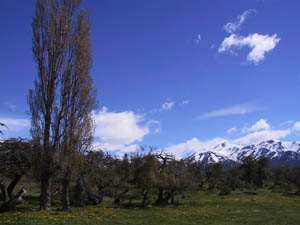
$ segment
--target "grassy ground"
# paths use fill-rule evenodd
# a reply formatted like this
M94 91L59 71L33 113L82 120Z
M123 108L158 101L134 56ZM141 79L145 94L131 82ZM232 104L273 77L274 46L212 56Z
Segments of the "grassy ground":
M94 206L79 208L72 208L72 213L66 213L58 210L59 207L58 202L54 203L53 208L51 212L41 212L37 210L38 202L38 198L27 197L22 205L19 206L20 211L0 214L0 224L19 224L25 225L48 224L69 224L74 225L85 224L89 225L102 224L112 225L127 224L139 224L152 225L162 224L169 225L200 224L245 225L251 224L276 225L293 225L300 224L300 196L285 196L279 193L274 193L267 190L259 190L257 195L250 195L239 192L235 192L227 196L220 196L216 194L208 194L204 192L195 193L190 199L180 200L181 204L175 207L171 206L160 207L154 206L151 208L136 208L138 207L126 208L121 205L115 205L111 204L111 200L107 200L100 206Z

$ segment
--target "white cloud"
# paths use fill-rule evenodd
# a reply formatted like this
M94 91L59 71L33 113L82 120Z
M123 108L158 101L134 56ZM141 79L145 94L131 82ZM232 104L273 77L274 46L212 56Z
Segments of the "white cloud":
M151 120L147 122L146 125L148 128L152 130L152 134L157 134L161 132L160 121L155 120Z
M262 130L266 130L270 129L270 125L268 124L266 120L262 119L261 119L258 121L253 125L249 128L245 128L241 131L244 132L252 132Z
M4 135L4 138L18 137L20 136L26 138L29 136L30 122L30 120L29 119L19 118L14 118L2 117L1 119L0 117L0 122L5 124L6 126L5 128L1 128L2 131Z
M237 131L237 128L235 127L233 127L227 130L228 135L229 134L231 134Z
M291 133L291 130L287 129L288 130L269 130L257 131L249 134L240 138L233 140L234 143L245 145L250 144L254 144L258 143L262 141L273 139L277 140L285 137Z
M136 142L142 141L145 136L151 133L160 133L160 125L159 121L151 120L146 123L143 115L136 114L132 111L114 112L109 112L104 106L100 112L93 112L92 115L95 122L96 127L95 132L95 138L100 139L100 142L95 143L94 148L95 146L105 151L112 151L117 150L126 151L130 151L137 148Z
M244 103L246 104L242 104L224 108L222 109L215 110L205 114L201 115L195 119L205 119L217 117L232 115L240 115L254 112L262 110L263 108L252 103Z
M8 129L3 129L4 133L12 133L21 131L25 130L29 130L30 126L30 121L29 119L13 118L0 118L0 122L5 124L7 128ZM9 136L11 136L10 134Z
M161 110L171 110L175 105L175 101L168 101L164 103L163 103L161 107Z
M190 101L189 100L185 100L181 103L184 105L190 104L189 103Z
M156 108L150 111L153 113L161 112L165 111L169 111L170 110L175 106L176 102L167 98L166 102L163 103L160 107L161 108Z
M30 120L26 119L14 118L0 118L0 122L5 124L8 128L13 127L29 127L30 125Z
M299 122L295 122L293 128L293 130L300 131L300 120Z
M215 147L220 144L225 142L229 143L234 146L242 145L256 144L268 140L277 140L285 137L291 133L291 130L268 130L258 131L254 132L233 140L229 140L219 137L211 140L205 141L201 141L195 137L182 143L178 144L172 145L166 148L166 152L167 151L173 154L178 157L183 156L188 153L194 153L198 154L199 153L204 152ZM220 152L220 154L226 154L226 152Z
M144 119L142 115L136 115L132 111L116 112L108 112L106 107L103 107L101 111L97 113L93 111L93 117L95 121L96 125L95 136L100 138L104 142L108 143L121 144L129 144L135 141L141 141L145 135L149 134L149 128L146 126L139 125Z
M224 30L229 33L233 33L238 30L239 30L241 26L245 21L248 16L253 13L256 13L256 10L254 9L249 9L245 11L242 14L237 17L237 21L233 22L230 22L225 25L224 26Z
M228 37L224 39L221 45L218 50L219 53L222 53L228 51L232 52L231 48L234 47L241 48L245 46L248 46L251 50L247 57L247 60L256 64L260 61L264 59L265 55L265 53L270 51L274 49L279 41L280 41L280 38L277 38L277 34L275 34L271 36L267 35L263 35L256 33L252 34L249 34L247 37L239 36L232 34Z
M194 39L195 44L198 46L201 40L201 36L202 35L198 34L196 39Z
M294 123L296 121L292 120L288 120L288 121L283 122L279 125L282 126L288 126Z
M116 151L120 153L125 153L134 152L139 149L139 145L138 144L124 145L116 144L106 143L98 142L94 142L93 145L93 150L96 151L103 150L101 151L107 152Z
M177 156L183 156L184 154L191 153L199 153L202 151L206 151L207 148L212 148L223 142L227 142L227 140L222 138L217 138L203 142L198 139L195 137L191 139L186 141L186 142L170 146L166 148L166 151L171 153Z

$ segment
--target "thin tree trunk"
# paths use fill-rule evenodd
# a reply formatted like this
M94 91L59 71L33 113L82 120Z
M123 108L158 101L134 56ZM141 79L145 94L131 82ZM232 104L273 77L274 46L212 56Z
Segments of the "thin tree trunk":
M176 191L172 190L170 191L171 197L171 204L174 204L175 202L175 193L174 192Z
M160 205L163 201L163 190L164 192L163 188L159 188L158 200L157 198L156 203L158 205Z
M68 189L69 187L69 180L66 178L65 177L62 181L62 210L65 211L69 211L70 209L69 191Z
M52 102L47 101L45 106L46 106L45 126L44 131L44 138L43 153L45 157L44 165L45 166L42 166L41 181L41 185L40 206L40 210L50 211L51 207L51 175L52 175L49 171L51 167L51 161L52 159L50 149L50 144L49 139L50 135L51 115L51 109L50 107L52 103ZM51 93L50 96L51 98Z
M40 210L44 210L49 211L51 207L51 176L48 174L44 174L41 179L41 188L40 205Z
M83 191L84 190L81 179L79 177L76 182L75 190L74 199L74 205L77 206L84 206L84 202Z
M2 180L0 183L0 189L2 193L1 200L5 202L8 202L9 201L9 197L6 186L2 183Z
M142 192L143 200L141 205L143 206L141 207L145 207L147 204L149 199L148 194L148 190L143 190Z

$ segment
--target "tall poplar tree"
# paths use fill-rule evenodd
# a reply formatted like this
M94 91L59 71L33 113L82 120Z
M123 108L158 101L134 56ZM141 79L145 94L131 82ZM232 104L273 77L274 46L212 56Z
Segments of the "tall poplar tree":
M68 184L72 174L71 173L78 164L80 152L90 146L93 136L93 122L91 118L91 112L96 106L96 94L92 78L89 72L92 64L91 45L89 34L90 30L89 16L87 11L79 8L81 0L36 0L36 6L35 13L32 24L33 32L33 54L37 67L37 77L34 84L34 88L29 90L28 101L30 107L31 117L31 133L35 147L35 165L40 172L41 187L40 210L50 210L51 206L51 179L56 171L60 170L63 174L64 193L63 198L63 208L68 210Z

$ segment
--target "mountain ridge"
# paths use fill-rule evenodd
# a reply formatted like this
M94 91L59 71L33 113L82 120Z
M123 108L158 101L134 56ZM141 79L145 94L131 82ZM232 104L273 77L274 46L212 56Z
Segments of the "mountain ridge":
M284 142L276 140L266 140L268 141L263 141L257 144L253 144L245 146L238 145L228 142L224 142L219 144L214 147L202 149L197 153L197 157L203 164L205 166L212 163L218 163L220 162L224 164L224 167L233 167L242 163L243 159L247 157L251 157L257 160L262 157L266 157L270 159L271 166L279 166L283 165L290 166L300 165L300 142Z

